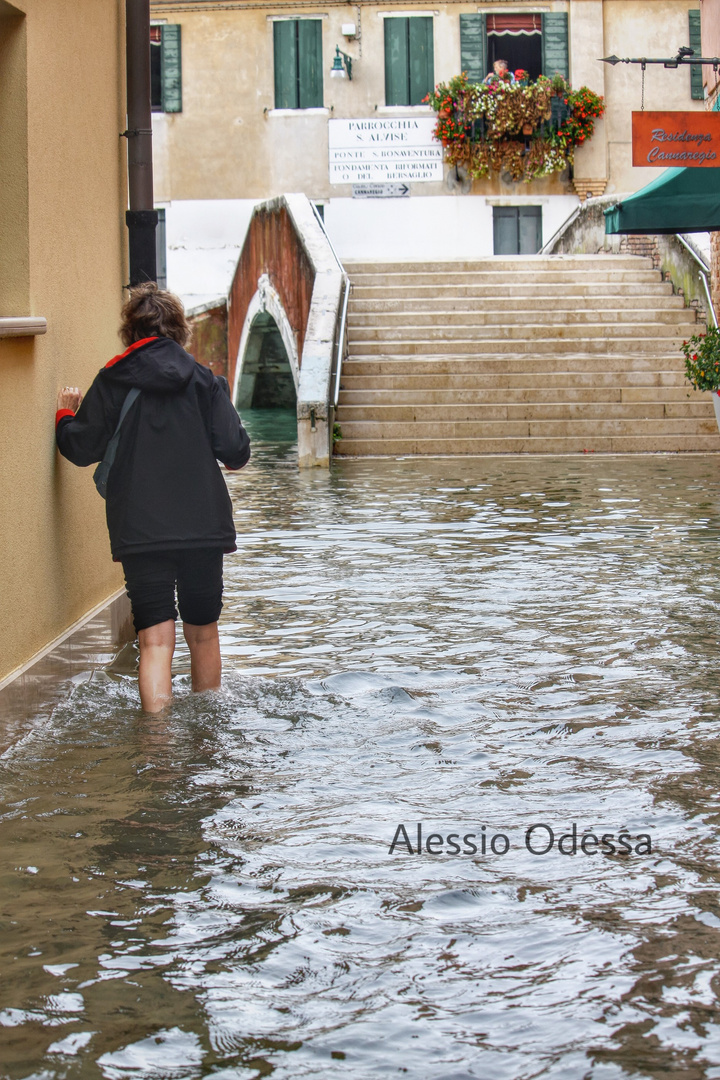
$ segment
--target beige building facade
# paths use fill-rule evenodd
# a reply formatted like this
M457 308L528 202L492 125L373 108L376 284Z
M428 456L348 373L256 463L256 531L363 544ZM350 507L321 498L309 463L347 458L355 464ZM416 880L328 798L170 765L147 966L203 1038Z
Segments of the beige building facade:
M153 122L157 200L167 210L169 245L182 245L182 228L173 230L171 217L185 205L212 200L251 201L299 190L324 207L325 221L341 255L348 257L418 257L493 254L493 206L541 206L544 243L585 195L635 191L658 175L655 169L631 167L631 112L641 108L641 72L638 66L602 64L603 56L671 56L689 40L699 0L497 0L487 3L372 3L366 4L264 3L253 0L153 0L150 14L159 27L180 27L182 99L180 111L155 111ZM501 174L473 182L445 166L439 177L409 182L405 198L360 198L351 183L333 182L329 168L333 121L431 121L435 115L424 103L398 104L389 92L389 42L398 26L419 27L423 20L429 28L432 55L424 77L433 85L458 75L468 62L467 26L475 26L475 70L488 70L492 57L505 52L512 68L532 55L550 76L561 66L575 89L583 85L604 96L607 110L591 141L576 151L574 169L523 184ZM703 101L692 92L690 70L650 67L645 75L645 109L703 109ZM315 24L321 73L302 100L302 64L290 72L301 88L295 100L288 98L278 41L288 37L287 23L293 24L300 58L308 22ZM351 60L351 78L332 78L330 73L339 51ZM565 40L548 52L549 34L565 33ZM408 63L413 64L411 35Z
M54 422L58 389L65 384L87 388L100 366L119 350L116 331L127 273L124 211L126 206L125 147L118 134L125 129L124 86L124 3L120 0L0 0L0 394L3 404L0 421L0 683L120 588L122 575L111 560L103 507L86 470L78 470L56 454Z

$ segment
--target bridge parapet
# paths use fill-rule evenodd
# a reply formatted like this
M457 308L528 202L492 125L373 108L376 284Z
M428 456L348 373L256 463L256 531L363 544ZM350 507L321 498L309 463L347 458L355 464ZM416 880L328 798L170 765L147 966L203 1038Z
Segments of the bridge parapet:
M340 335L344 333L343 307L348 280L306 195L290 193L259 204L254 210L232 283L228 301L228 375L236 404L253 321L264 311L273 316L282 337L296 384L299 462L301 467L330 466L334 412L334 384Z

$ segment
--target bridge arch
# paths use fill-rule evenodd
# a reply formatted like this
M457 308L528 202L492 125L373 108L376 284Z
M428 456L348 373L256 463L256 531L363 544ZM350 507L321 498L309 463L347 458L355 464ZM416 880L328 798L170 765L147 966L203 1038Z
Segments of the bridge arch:
M262 274L258 281L258 288L248 304L236 357L232 397L237 408L277 406L296 408L300 374L297 337L292 327L279 295L272 285L267 274Z

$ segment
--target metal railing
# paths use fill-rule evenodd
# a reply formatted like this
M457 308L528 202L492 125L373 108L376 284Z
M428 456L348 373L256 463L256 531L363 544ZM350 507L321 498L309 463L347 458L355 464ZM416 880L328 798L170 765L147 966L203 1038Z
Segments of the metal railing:
M347 354L347 315L349 299L352 286L349 278L337 254L326 230L324 221L315 204L311 203L316 219L323 232L329 247L341 273L343 282L343 296L338 320L336 326L336 352L334 368L333 409L337 408L339 397L342 368L343 361Z
M706 298L708 315L711 320L714 327L718 327L718 322L717 317L712 300L707 273L707 268L705 264L694 250L685 240L681 234L674 234L696 263L698 267L699 273L703 286Z

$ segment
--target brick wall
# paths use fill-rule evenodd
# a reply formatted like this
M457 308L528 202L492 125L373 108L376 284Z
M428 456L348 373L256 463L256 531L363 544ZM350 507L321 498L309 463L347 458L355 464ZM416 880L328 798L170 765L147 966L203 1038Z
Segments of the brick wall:
M622 236L619 249L620 253L652 258L653 269L659 269L661 264L661 257L657 237L653 235L632 234Z

